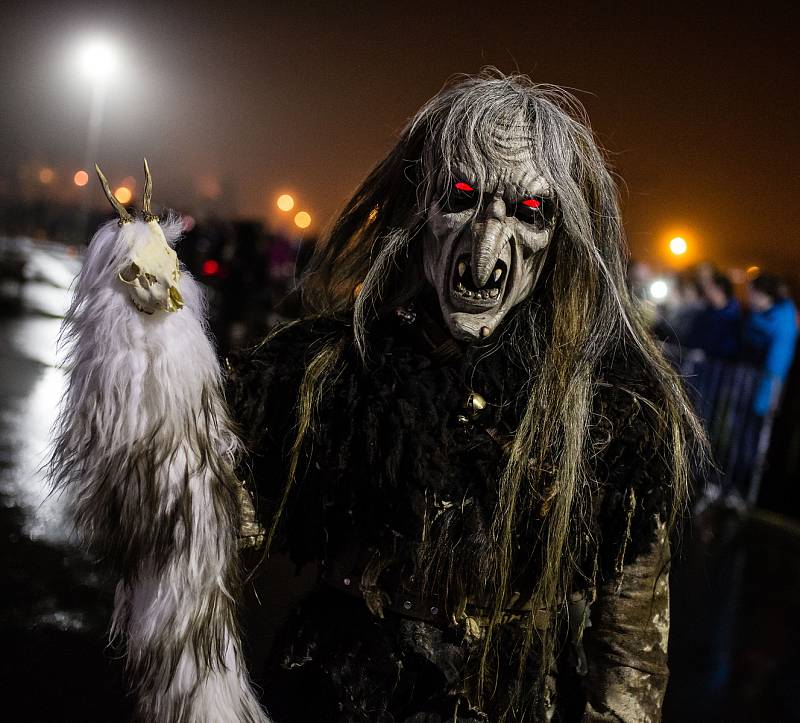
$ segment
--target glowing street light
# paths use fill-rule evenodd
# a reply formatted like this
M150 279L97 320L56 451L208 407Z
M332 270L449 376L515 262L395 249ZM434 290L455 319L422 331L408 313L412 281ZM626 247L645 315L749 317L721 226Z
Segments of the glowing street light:
M55 178L55 173L53 169L48 167L43 167L38 174L38 178L41 183L47 185L53 182Z
M294 208L295 202L292 196L288 194L283 194L278 197L276 204L278 208L282 211L287 212Z
M95 83L102 83L108 80L118 68L120 60L118 48L108 38L98 37L92 37L83 41L78 50L78 61L82 74Z
M124 60L121 48L113 39L106 36L89 36L79 40L73 49L74 65L79 76L89 83L90 99L86 146L83 168L91 168L96 161L106 100L109 90L115 85L121 86L118 80L119 71ZM82 210L85 225L88 230L90 195L86 194L83 199ZM79 186L77 173L72 180ZM132 195L131 188L126 188L129 194L128 201Z
M311 215L304 211L301 211L295 215L294 220L295 225L299 228L304 229L310 226L311 222Z
M685 254L687 250L687 243L684 238L680 237L674 237L669 243L670 250L674 255L679 256Z
M88 183L89 177L88 173L84 170L78 170L73 177L73 181L75 185L79 187L85 187Z
M664 280L658 279L653 282L650 286L650 293L653 299L659 301L665 299L668 293L668 285Z
M119 187L114 191L114 195L120 203L125 204L129 203L132 197L132 193L131 189L124 185Z

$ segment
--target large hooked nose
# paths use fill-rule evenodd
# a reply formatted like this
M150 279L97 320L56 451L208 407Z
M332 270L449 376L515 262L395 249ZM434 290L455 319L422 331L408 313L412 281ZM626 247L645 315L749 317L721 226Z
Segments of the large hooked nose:
M477 288L482 288L486 285L500 255L501 249L511 234L506 223L506 209L504 201L499 197L494 197L486 210L485 222L474 224L473 231L472 257L470 265L473 280Z

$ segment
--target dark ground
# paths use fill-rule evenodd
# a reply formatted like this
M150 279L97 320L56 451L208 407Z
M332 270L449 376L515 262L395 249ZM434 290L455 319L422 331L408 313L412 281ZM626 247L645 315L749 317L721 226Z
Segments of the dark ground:
M114 586L76 549L57 499L47 499L44 481L37 469L43 458L49 431L63 386L62 373L54 367L55 339L60 321L55 316L53 294L66 298L66 293L30 285L19 303L0 307L0 557L0 685L5 701L0 720L11 723L126 722L132 708L122 685L120 653L107 645L106 629ZM670 723L701 721L711 723L800 722L800 528L779 517L761 512L744 519L722 513L712 515L684 533L683 552L672 573L671 681L664 710L664 720ZM262 607L253 614L248 639L257 655L269 645L273 621L285 614L311 573L293 580L285 560L270 562L271 593L261 592Z

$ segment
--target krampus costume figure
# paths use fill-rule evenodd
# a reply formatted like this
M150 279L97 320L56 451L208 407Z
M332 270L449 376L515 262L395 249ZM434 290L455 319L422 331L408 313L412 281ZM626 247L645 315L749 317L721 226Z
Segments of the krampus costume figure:
M450 84L417 113L394 148L357 190L316 254L302 284L309 317L278 329L255 348L229 360L223 376L206 333L202 295L173 253L178 226L152 216L148 170L143 220L135 219L107 192L120 217L93 238L65 325L71 375L51 460L55 482L71 491L79 527L120 573L112 631L127 644L127 665L142 721L303 721L657 721L667 678L669 532L686 498L689 450L701 436L677 379L639 322L625 287L625 249L615 186L577 103L563 92L518 78L485 73ZM320 583L279 632L259 696L250 685L235 619L240 583L237 538L260 522L262 552L286 551L296 563L319 562Z

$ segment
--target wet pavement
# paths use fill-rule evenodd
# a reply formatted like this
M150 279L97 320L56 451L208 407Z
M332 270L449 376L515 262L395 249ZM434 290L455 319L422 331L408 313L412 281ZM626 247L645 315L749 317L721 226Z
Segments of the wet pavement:
M40 465L44 461L49 432L64 385L63 373L55 366L55 344L67 292L50 284L31 284L17 290L0 307L0 651L0 686L6 701L0 720L15 723L127 721L132 708L123 687L119 652L108 645L106 631L114 585L76 546L59 499L48 495ZM672 596L671 678L663 718L671 723L694 721L728 723L764 721L800 722L800 527L777 516L759 513L741 519L734 513L713 512L684 533L682 552L673 569ZM261 590L262 608L250 612L248 641L257 660L271 640L273 621L282 617L308 582L311 572L292 580L289 566L278 558L264 571L270 590Z
M50 429L64 384L63 373L55 367L55 341L61 321L56 317L42 315L42 305L29 305L19 298L0 307L0 651L0 687L7 702L0 719L12 723L62 721L125 721L131 712L121 679L121 666L107 643L106 627L114 587L74 545L60 500L49 495L40 467L44 458ZM64 290L30 287L23 292L46 300L50 314L58 310L51 305L60 290L62 299L67 298Z

